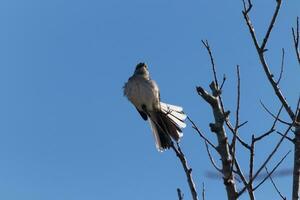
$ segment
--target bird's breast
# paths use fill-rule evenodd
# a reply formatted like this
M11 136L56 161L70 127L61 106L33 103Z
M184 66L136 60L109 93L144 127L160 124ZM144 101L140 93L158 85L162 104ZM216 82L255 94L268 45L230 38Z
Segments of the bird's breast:
M125 94L128 98L139 110L143 110L142 107L145 106L148 111L151 111L155 109L159 106L159 93L158 89L155 84L154 86L151 81L143 79L135 78L134 79L130 79L127 83L125 87Z

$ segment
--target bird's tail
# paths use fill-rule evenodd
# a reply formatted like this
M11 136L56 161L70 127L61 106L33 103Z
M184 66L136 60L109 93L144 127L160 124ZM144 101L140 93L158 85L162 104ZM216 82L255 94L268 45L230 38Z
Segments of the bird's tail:
M178 106L171 105L164 103L160 102L161 109L158 111L154 111L150 113L149 112L150 120L149 118L150 125L155 139L157 150L162 151L170 147L171 143L172 143L172 139L178 142L181 137L183 136L181 128L187 127L184 121L185 120L187 116L183 113L183 108Z

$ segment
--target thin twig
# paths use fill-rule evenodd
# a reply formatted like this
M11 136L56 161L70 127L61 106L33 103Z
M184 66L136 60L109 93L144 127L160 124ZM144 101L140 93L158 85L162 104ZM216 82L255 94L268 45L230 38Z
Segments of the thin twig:
M251 188L244 175L241 169L237 160L235 160L235 163L234 161L237 170L236 173L237 174L238 174L247 190L250 198L251 200L255 199L254 192L252 188Z
M240 102L240 73L239 66L238 64L236 68L237 72L237 101L236 112L236 116L235 114L236 120L234 130L234 134L232 139L231 146L232 152L231 152L233 159L231 160L233 160L231 168L231 172L233 169L235 159L236 151L236 143L239 125L239 120Z
M238 136L237 135L237 139L246 149L250 150L251 149L250 145L245 142Z
M207 50L209 54L211 60L212 68L213 72L214 80L218 89L219 89L219 86L217 77L215 64L214 59L212 55L212 54L209 43L208 44L208 40L201 40L203 44Z
M181 191L180 188L177 188L178 200L183 200L184 195Z
M270 130L260 136L256 137L255 140L256 141L258 141L262 139L270 134L275 131L275 127L276 123L278 120L281 112L283 108L283 107L282 105L278 112L274 121L270 129L268 129Z
M280 82L283 74L284 64L285 52L283 47L282 50L282 55L281 64L281 68L280 75L277 82L276 81L277 86Z
M293 139L288 136L284 136L281 132L277 131L276 132L276 133L284 137L286 138L284 139L286 139L293 143L294 145L295 143L294 139Z
M276 165L268 175L255 187L254 188L253 190L255 190L261 186L274 172L280 165L288 155L291 151L288 151L283 157Z
M269 178L272 184L279 195L283 200L286 200L286 196L285 198L281 193L273 180L273 179L266 166L265 168L266 172L269 176Z
M232 150L231 149L232 161L233 161L231 167L231 172L233 169L235 158L235 153L236 155L235 149L236 147L237 131L239 127L239 120L240 114L239 116L240 108L240 98L241 88L240 69L239 65L236 66L237 80L237 99L235 115L235 122L234 133L232 139L231 144L230 146Z
M224 73L222 82L220 88L221 92L222 90L222 89L226 80L226 77Z
M251 11L252 5L250 0L247 2L250 2L248 6L248 9L247 7L244 0L243 0L244 8L244 10L242 12L245 20L250 32L252 39L257 50L261 49L260 48L257 40L256 37L255 33L254 28L248 14Z
M249 182L248 186L252 192L253 190L254 192L253 187L253 183L254 179L253 178L254 164L254 160L255 144L255 140L254 135L252 135L251 142L250 158L249 159Z
M236 119L235 128L234 127L235 133L239 127L239 119L240 103L240 69L238 64L236 68L237 70L237 102L236 113L236 117L235 115Z
M233 135L237 135L236 136L236 138L240 143L243 146L247 149L250 150L250 145L249 145L241 139L237 131L237 134L235 134L234 128L233 127L230 122L228 118L226 118L225 122L227 127L231 132ZM243 126L247 123L249 122L247 121L244 122L238 126L238 129Z
M300 60L299 45L299 17L297 17L296 32L293 27L292 29L292 33L294 42L294 46L298 62L300 65Z
M282 0L276 0L277 3L276 8L271 21L269 25L268 29L262 43L261 48L260 46L261 51L264 51L265 49L265 47L267 43L272 30L272 28L273 28L277 17L281 6Z
M205 144L208 155L211 162L214 167L218 172L222 173L222 169L216 165L216 164L210 152L209 147L206 141L205 140Z
M272 128L263 134L259 136L254 138L255 142L261 140L265 137L269 135L275 131L275 130L276 129Z
M278 149L285 137L283 136L286 136L292 127L292 125L290 125L276 145L273 150L266 159L261 166L253 176L251 180L249 180L249 184L253 182L254 179L255 181L255 179L260 173L270 160ZM247 186L246 186L239 192L238 196L239 196L246 190Z
M215 86L216 86L213 92L213 96L218 98L220 99L220 103L222 111L222 113L226 116L228 116L229 113L227 114L224 107L221 95L221 89L223 87L223 83L225 82L224 75L223 80L223 82L220 89L218 81L219 82L217 77L216 66L215 64L213 55L209 44L207 39L206 41L202 40L202 42L205 47L206 48L210 58L211 62Z
M192 127L195 131L196 129L196 131L202 139L206 142L217 151L217 147L207 138L204 136L204 135L193 121L188 115L187 118L191 123L192 125Z
M300 97L299 97L295 112L296 112L295 116L297 116L294 121L293 124L295 123L295 130L294 135L295 133L294 144L294 158L293 177L293 184L292 199L299 199L300 183L300 142L300 111L299 107L300 103ZM296 120L296 124L295 122Z
M236 168L236 169L235 173L239 176L245 186L248 185L247 181L243 172L242 173L242 169L241 169L239 164L237 160L235 160L235 163L234 161Z
M269 114L275 119L276 119L276 115L273 114L264 104L260 99L260 103L263 107L265 111ZM292 124L290 123L285 121L279 118L277 120L282 123L289 126Z
M249 122L247 121L244 122L238 125L238 129L242 127L243 126Z
M252 5L251 0L248 0L248 6L246 5L245 0L243 0L244 12L246 13L250 12L250 11L252 7Z

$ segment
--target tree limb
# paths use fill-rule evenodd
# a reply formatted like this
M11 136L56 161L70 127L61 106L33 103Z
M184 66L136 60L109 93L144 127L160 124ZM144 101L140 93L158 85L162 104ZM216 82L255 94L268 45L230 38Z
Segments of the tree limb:
M176 148L173 142L171 145L171 147L174 151L179 159L180 160L185 172L187 179L188 183L191 193L193 200L198 200L198 197L196 189L192 176L192 170L188 165L184 154L181 149L179 145L179 143L177 143L177 147Z
M251 9L245 9L246 7L244 6L244 11L242 12L247 25L252 39L256 49L259 56L259 58L265 73L274 91L278 98L281 102L291 119L293 121L295 117L295 115L292 110L287 101L283 95L281 90L276 83L268 65L265 59L264 52L266 51L265 47L266 45L279 12L281 6L282 0L276 0L277 4L272 18L271 20L265 36L261 45L258 43L252 23L248 14L249 13ZM251 6L252 8L252 3Z
M201 87L197 87L197 91L200 96L210 105L213 111L215 122L210 124L211 131L215 133L218 139L218 144L217 149L222 161L222 170L225 188L226 186L227 196L229 200L235 200L237 193L236 186L233 174L231 169L232 161L232 157L230 153L228 139L224 127L224 123L225 119L230 112L223 112L220 103L220 99L213 94L219 94L218 89L214 81L210 85L212 92L213 96L207 92Z
M293 27L292 29L292 33L293 37L294 45L295 50L298 62L300 65L300 60L299 45L299 17L297 17L297 20L296 29L295 31Z

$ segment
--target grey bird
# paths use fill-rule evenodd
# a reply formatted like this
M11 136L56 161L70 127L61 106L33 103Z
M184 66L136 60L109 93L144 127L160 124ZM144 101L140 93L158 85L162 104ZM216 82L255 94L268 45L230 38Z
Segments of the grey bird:
M150 126L152 130L158 151L162 151L169 148L172 144L173 140L178 142L183 135L181 129L186 127L185 120L187 116L183 113L183 108L178 106L167 104L160 101L160 92L158 87L155 81L151 79L149 73L147 65L144 63L139 63L136 67L134 73L128 80L124 87L124 94L128 99L135 107L141 116L145 120L149 120Z

